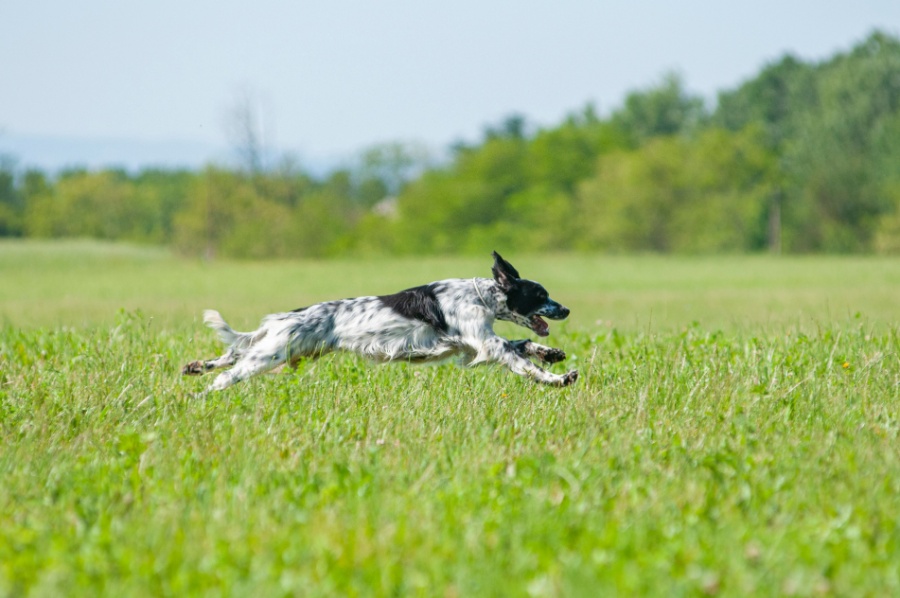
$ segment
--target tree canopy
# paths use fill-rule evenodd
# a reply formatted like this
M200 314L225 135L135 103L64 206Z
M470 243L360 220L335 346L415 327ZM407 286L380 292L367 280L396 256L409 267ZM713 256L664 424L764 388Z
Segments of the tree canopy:
M575 110L555 126L537 127L518 113L485 128L480 141L455 144L447 159L436 161L419 145L390 143L365 150L353 165L316 178L288 160L266 167L260 159L237 169L211 165L199 171L73 170L56 174L19 170L13 157L0 158L0 236L59 237L81 236L169 245L185 255L244 257L319 257L363 253L468 253L494 249L629 252L898 252L900 241L900 39L876 31L850 50L816 63L787 55L763 67L757 75L720 94L712 107L690 92L679 75L667 74L657 84L632 92L605 117L591 105Z

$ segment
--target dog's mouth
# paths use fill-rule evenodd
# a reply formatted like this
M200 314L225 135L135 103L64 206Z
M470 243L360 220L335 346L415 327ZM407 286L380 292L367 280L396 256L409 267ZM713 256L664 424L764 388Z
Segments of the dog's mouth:
M542 319L539 315L533 315L530 320L530 325L532 330L541 337L545 337L549 335L549 326L546 321Z

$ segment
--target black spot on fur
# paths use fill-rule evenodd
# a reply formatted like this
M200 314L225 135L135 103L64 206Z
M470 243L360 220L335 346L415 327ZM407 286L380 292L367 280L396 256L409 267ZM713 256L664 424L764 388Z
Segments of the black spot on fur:
M299 313L304 311L309 308L307 307L300 307L302 308L298 308L291 311L291 313Z
M542 285L529 280L519 279L506 291L507 301L507 306L511 311L525 316L529 316L545 305L548 299L548 294Z
M382 304L390 308L396 313L407 318L419 320L428 324L442 332L448 332L448 327L444 314L440 307L433 285L424 285L405 290L398 293L378 297Z

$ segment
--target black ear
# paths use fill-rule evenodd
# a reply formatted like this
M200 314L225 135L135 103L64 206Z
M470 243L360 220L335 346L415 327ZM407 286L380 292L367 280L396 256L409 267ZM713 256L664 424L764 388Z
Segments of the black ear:
M493 255L495 261L492 270L495 280L502 289L507 290L512 287L515 282L519 277L519 273L510 263L506 261L494 250Z

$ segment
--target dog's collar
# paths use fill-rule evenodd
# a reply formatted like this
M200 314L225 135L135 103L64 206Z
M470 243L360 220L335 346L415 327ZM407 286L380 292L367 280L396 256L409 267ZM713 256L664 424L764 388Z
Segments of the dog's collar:
M473 278L472 280L474 288L475 289L477 294L483 305L486 309L490 309L489 308L483 296L477 283L477 278Z

